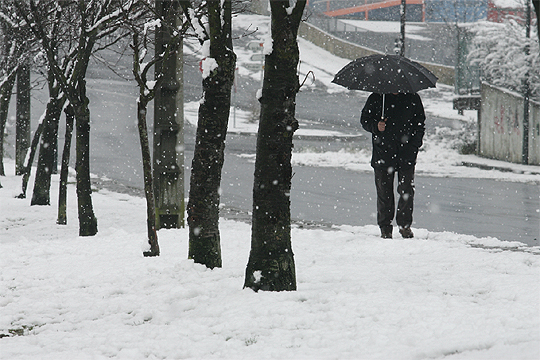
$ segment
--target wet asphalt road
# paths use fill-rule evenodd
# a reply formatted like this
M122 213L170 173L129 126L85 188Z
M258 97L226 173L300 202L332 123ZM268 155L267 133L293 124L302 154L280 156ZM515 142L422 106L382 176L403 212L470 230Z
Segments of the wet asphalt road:
M537 211L539 207L540 189L535 185L478 179L442 178L416 176L417 191L413 227L423 228L433 231L447 231L484 237L492 236L502 240L519 241L532 245L539 245L540 215ZM326 227L333 224L362 225L376 224L375 189L372 172L358 172L338 168L298 167L293 169L294 173L291 196L291 212L295 223ZM134 119L121 124L114 119L128 119L134 112L134 105L117 106L122 100L121 95L114 95L112 91L108 96L92 96L92 113L99 118L92 130L92 172L113 180L106 185L120 191L142 189L142 168L139 155L140 151ZM362 95L329 95L317 91L298 95L298 113L301 126L340 131L351 134L362 135L345 142L330 138L299 138L294 141L295 149L300 150L307 148L318 151L337 151L344 147L357 148L371 148L370 139L358 125L359 109L363 102ZM252 204L251 192L253 184L254 159L239 155L255 154L256 135L228 134L222 181L222 216L249 221ZM194 147L195 129L192 125L185 125L185 138L186 198L189 190L189 171ZM428 132L436 125L452 124L451 120L433 119L428 125ZM101 87L100 83L93 83L94 94L110 91Z

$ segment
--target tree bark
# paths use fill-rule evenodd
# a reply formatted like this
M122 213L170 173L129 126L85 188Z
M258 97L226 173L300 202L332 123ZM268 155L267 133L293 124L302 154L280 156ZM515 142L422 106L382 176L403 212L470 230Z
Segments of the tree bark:
M306 1L298 1L290 15L286 12L290 5L288 1L271 1L271 26L273 45L273 51L266 56L261 102L261 111L257 142L254 181L251 251L246 270L245 286L254 290L281 291L296 290L295 266L290 234L290 197L292 173L291 158L293 145L292 140L293 133L299 127L295 117L295 99L300 86L297 74L297 67L299 60L299 51L297 43L297 33Z
M156 229L167 228L179 228L184 226L184 214L185 210L184 195L184 162L183 141L183 63L181 59L182 45L179 46L154 67L156 76L161 78L160 85L156 84L154 106L153 176L155 205L156 209ZM179 0L156 0L156 14L166 25L159 28L155 34L156 53L161 54L171 50L171 41L175 36L173 29L179 28Z
M536 16L537 32L538 39L540 42L540 2L538 1L532 1L534 8Z
M7 121L9 105L10 103L12 92L15 83L16 75L16 71L1 84L0 89L0 176L5 176L5 170L3 161L4 155L4 140L5 126Z
M43 131L41 139L35 180L32 198L31 205L50 205L50 194L51 176L55 164L55 160L58 138L58 129L61 112L65 101L64 98L59 98L51 94L47 105L46 114L43 123Z
M151 248L147 251L143 252L144 257L155 256L159 256L160 252L156 227L156 218L155 201L153 188L152 161L150 151L146 119L147 109L147 101L143 99L139 99L137 106L139 136L141 145L144 179L144 185L147 207L147 224L148 242Z
M76 124L76 178L78 206L79 230L79 236L94 236L97 232L97 220L94 214L91 195L92 191L91 188L89 156L90 146L90 112L88 106L88 99L83 94L83 97L86 101L73 104ZM80 85L84 88L84 79Z
M26 60L18 69L17 74L17 88L16 111L16 152L15 156L16 164L16 175L22 175L24 171L25 164L24 164L30 143L31 126L30 121L30 66Z
M74 113L72 105L68 105L65 110L66 118L66 128L63 152L62 154L62 158L60 175L59 190L58 211L57 224L62 225L67 225L67 185L69 168L69 164L71 147L72 135L74 127Z
M216 61L218 66L210 75L203 80L204 99L199 108L195 147L190 180L190 188L188 205L189 245L189 258L210 268L222 267L219 226L219 213L221 174L224 161L224 151L231 101L231 91L234 80L236 61L236 56L233 51L231 25L231 0L226 0L222 7L219 1L207 1L209 19L210 41L210 57Z
M24 199L26 198L26 194L27 188L28 183L31 172L32 166L37 148L37 146L43 130L43 123L40 123L37 128L34 134L32 142L30 148L30 152L26 162L26 164L23 170L22 179L21 194L18 195L17 198Z

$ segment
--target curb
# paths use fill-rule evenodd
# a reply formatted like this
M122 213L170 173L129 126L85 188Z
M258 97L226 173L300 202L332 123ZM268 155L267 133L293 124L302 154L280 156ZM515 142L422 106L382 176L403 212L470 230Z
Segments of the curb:
M467 167L475 167L484 170L496 170L504 172L509 172L519 174L536 175L540 175L540 172L533 171L529 171L513 169L508 167L498 166L489 165L478 163L462 161L461 165Z

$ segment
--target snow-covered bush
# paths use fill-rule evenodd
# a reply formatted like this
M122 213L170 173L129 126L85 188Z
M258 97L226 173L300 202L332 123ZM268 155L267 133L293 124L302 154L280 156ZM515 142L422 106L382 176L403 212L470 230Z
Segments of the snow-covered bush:
M470 64L477 64L482 68L484 80L494 85L504 87L519 92L523 90L523 82L528 73L531 92L531 96L536 99L540 98L540 62L538 38L535 26L531 26L530 39L526 38L525 26L514 20L510 20L504 23L480 22L473 25L469 28L475 35L472 41L468 58ZM529 55L527 55L525 48L529 46Z

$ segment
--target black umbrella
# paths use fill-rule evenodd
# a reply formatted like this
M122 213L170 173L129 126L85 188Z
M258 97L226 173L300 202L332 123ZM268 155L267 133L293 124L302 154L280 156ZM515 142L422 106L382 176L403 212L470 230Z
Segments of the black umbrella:
M420 90L432 87L434 87L438 78L431 72L423 66L416 62L398 55L381 55L377 54L356 59L345 66L336 74L332 82L345 87L351 90L361 90L373 92L381 94L396 93L415 93ZM384 108L384 95L383 97L383 110Z

